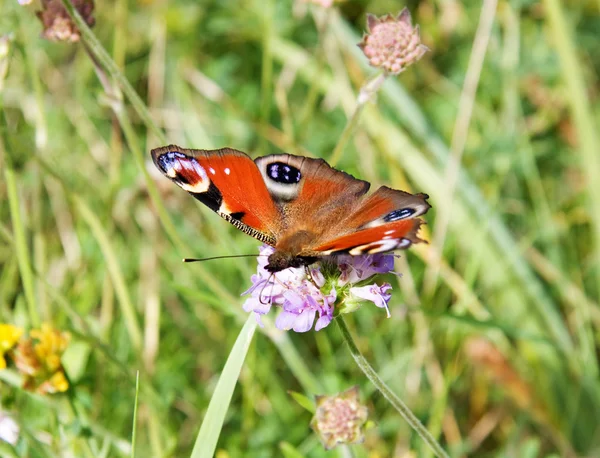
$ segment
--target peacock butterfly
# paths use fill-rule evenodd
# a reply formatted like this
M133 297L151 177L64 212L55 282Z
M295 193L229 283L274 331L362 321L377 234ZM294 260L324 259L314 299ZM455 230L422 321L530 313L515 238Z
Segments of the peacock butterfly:
M155 165L167 177L240 230L275 248L275 252L269 256L266 269L273 273L287 268L310 265L323 256L342 254L358 255L378 253L407 248L413 243L422 242L416 234L423 221L419 217L430 209L426 194L412 194L382 186L376 192L366 195L371 184L333 168L323 160L287 154L279 154L260 157L253 161L248 155L235 149L195 150L171 145L153 149L151 153Z

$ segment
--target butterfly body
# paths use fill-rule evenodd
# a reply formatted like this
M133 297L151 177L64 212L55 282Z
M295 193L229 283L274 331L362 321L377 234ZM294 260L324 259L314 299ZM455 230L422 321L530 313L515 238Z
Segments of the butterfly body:
M253 160L243 152L227 148L216 150L193 150L171 145L152 150L152 158L158 169L166 176L240 230L275 248L275 252L270 256L266 269L275 272L291 267L310 265L323 256L342 254L356 255L390 251L405 248L420 240L416 234L422 221L419 217L430 208L425 194L411 194L383 186L367 196L370 184L329 166L324 160L284 154L265 156Z

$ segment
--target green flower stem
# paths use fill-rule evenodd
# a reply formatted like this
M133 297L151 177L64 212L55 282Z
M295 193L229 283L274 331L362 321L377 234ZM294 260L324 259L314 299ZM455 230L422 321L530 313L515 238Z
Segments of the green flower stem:
M343 131L329 160L329 164L334 168L341 158L344 149L351 135L357 126L360 115L365 105L380 88L387 78L387 74L385 72L381 72L368 80L364 83L359 92L356 106Z
M385 383L363 356L356 345L346 324L342 316L338 316L335 320L346 342L355 361L359 367L380 392L401 415L407 422L430 447L437 457L449 458L449 456L435 439L409 408Z

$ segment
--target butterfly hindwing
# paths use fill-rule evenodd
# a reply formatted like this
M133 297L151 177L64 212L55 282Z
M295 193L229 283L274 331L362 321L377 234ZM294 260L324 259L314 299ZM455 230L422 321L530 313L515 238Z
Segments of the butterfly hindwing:
M322 252L327 254L346 253L353 255L370 254L408 248L411 244L422 241L417 235L422 220L418 217L427 212L430 207L427 201L428 196L424 194L412 194L383 186L374 193L361 200L352 213L340 223L348 233L339 237L329 240L314 248L315 251Z
M291 248L298 252L297 245L301 242L300 254L304 256L315 256L339 253L349 253L353 255L388 251L405 248L420 240L416 235L421 222L418 217L426 212L430 207L426 200L427 196L422 194L415 195L383 186L368 196L369 183L355 178L348 174L332 168L324 160L282 154L259 158L255 160L272 197L282 209L288 230L283 232L276 247L283 250Z

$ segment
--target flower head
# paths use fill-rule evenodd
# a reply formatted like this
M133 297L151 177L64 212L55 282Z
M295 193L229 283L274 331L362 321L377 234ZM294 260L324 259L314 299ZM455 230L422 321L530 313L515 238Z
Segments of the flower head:
M48 393L65 392L69 387L61 362L61 357L70 342L70 333L62 332L44 324L41 329L31 330L29 338L22 340L16 348L14 359L15 365L24 378L24 387L42 394Z
M363 283L378 273L387 273L393 270L395 256L382 254L359 256L342 256L325 258L321 264L303 268L289 268L273 274L264 269L268 263L268 256L274 252L273 247L262 246L259 253L257 274L252 276L252 285L243 295L250 294L243 306L244 310L255 313L258 321L261 325L260 317L269 312L273 305L281 309L274 324L280 329L307 333L313 326L317 331L325 327L332 321L337 303L339 307L338 313L346 313L354 310L365 300L374 302L377 306L386 308L391 296L388 292L391 288L390 284L379 285L354 286ZM369 288L371 292L363 292L363 288Z
M42 10L37 12L36 14L42 23L43 29L42 36L46 39L52 41L60 41L77 42L80 38L80 31L74 23L60 0L42 0ZM94 25L95 21L93 16L94 4L93 0L72 0L73 5L84 20L90 27Z
M395 17L388 15L378 18L371 14L367 15L368 32L364 35L362 40L358 45L363 51L371 66L381 68L390 74L398 74L417 61L428 51L427 47L421 43L418 25L413 28L410 11L406 7Z
M393 289L389 283L385 283L380 286L376 284L361 286L363 287L351 287L350 292L355 299L362 300L367 300L373 302L378 308L385 308L388 318L391 316L389 311L388 304L392 294L387 291Z
M316 401L317 407L315 415L311 422L311 426L318 435L323 444L326 449L330 449L339 444L352 444L361 442L364 438L362 428L367 420L368 415L368 411L365 406L360 404L358 386L355 386L345 391L333 396L317 396Z

